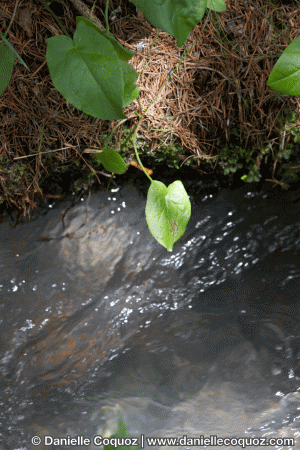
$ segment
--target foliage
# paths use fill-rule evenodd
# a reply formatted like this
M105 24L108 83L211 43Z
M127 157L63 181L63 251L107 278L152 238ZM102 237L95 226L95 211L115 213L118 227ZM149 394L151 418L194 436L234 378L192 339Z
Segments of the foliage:
M257 148L252 148L247 150L236 143L239 142L240 138L238 130L234 128L235 129L230 130L230 142L229 147L225 146L221 149L219 157L220 161L219 164L223 167L225 176L231 173L234 173L238 170L243 168L246 169L252 167L252 161L254 156L257 152ZM245 181L249 181L251 177L247 178L247 175L243 175L242 178Z
M278 120L281 124L281 135L279 149L275 157L274 169L273 174L277 168L277 165L279 166L276 177L280 180L280 184L284 187L288 187L288 183L296 181L300 173L299 156L300 149L298 144L300 140L300 126L294 123L296 118L296 112L292 112L287 110L283 116ZM292 143L290 141L292 137ZM279 161L280 165L277 164Z
M4 92L10 81L12 75L14 60L14 56L16 56L22 64L26 67L29 72L30 70L26 64L18 54L12 46L5 36L0 33L0 38L3 40L0 43L0 70L1 68L0 77L0 96Z
M149 156L155 158L155 161L159 163L160 162L167 163L168 167L173 168L179 169L182 162L178 154L182 152L182 148L179 144L171 143L161 147L157 149L153 149ZM184 164L188 166L192 164L192 157Z
M241 178L243 181L251 183L252 182L258 182L261 177L260 171L258 166L254 164L255 165L252 165L249 171L248 175L243 175Z
M52 81L59 92L73 105L85 113L104 120L116 120L126 118L122 110L138 97L140 89L135 83L138 74L128 62L134 54L123 48L109 31L107 16L106 19L107 29L103 31L89 20L82 17L76 17L77 26L73 38L66 35L55 36L47 39L47 52L46 57ZM174 244L184 232L191 213L191 204L181 181L176 181L167 187L162 183L152 179L143 166L138 155L136 141L138 128L147 110L140 117L137 124L125 140L124 146L132 135L136 157L144 172L151 182L148 194L146 210L146 219L151 233L157 241L171 251ZM182 46L187 39L188 35L204 16L207 9L219 12L226 11L226 5L223 0L153 0L132 0L150 22L158 28L174 36L178 46ZM300 36L286 48L272 70L267 83L269 87L284 94L300 95ZM0 35L2 39L0 46L0 94L5 90L11 77L15 51L3 35ZM96 157L108 171L119 173L124 173L126 165L122 158L109 144L110 136ZM243 175L242 179L246 181L257 181L259 177L257 164L250 166L248 175ZM224 171L233 172L241 167L233 152ZM153 104L172 75L195 44L196 40L173 70L148 108ZM278 157L288 159L290 155L289 150L283 147L282 152Z
M182 161L179 155L182 151L182 146L178 143L170 142L169 144L154 146L149 152L150 143L144 139L144 137L138 131L137 133L136 146L139 153L142 151L143 153L147 153L147 157L153 159L157 163L166 163L169 168L181 169L180 168ZM127 141L128 136L132 134L130 127L124 125L122 128L122 133L119 137L109 144L118 149L118 154L124 158L134 152L131 135ZM99 143L100 148L104 148L110 140L108 135L104 134L100 137L104 140ZM183 163L187 166L190 166L193 162L193 158L190 158ZM91 154L96 161L100 163L100 161L97 157L97 154ZM151 127L150 131L161 131Z
M115 450L116 447L115 442L117 442L117 439L129 437L127 433L126 427L122 417L118 417L118 422L117 431L112 435L108 438L111 442L114 445L104 445L104 450ZM141 450L141 448L138 444L138 446L125 446L121 445L121 446L118 445L117 449L124 450L132 450L136 449L137 450Z
M113 149L106 147L105 147L97 153L93 155L104 167L107 171L116 173L117 174L121 174L125 173L127 169L126 164L121 156Z
M276 63L269 77L266 85L270 87L274 90L284 94L292 95L296 96L300 94L300 56L299 58L300 50L300 36L288 45L288 46L283 52L279 59Z
M117 120L126 117L123 113L123 108L129 105L139 94L140 89L134 83L139 76L134 68L127 63L128 59L132 58L133 54L122 47L108 31L102 31L90 21L82 17L76 17L77 25L73 39L63 35L54 36L46 40L47 44L47 51L46 56L52 80L58 91L73 105L82 111L95 117L105 120Z
M24 176L27 169L22 165L18 165L17 163L13 164L11 164L10 160L4 157L1 157L1 161L0 172L5 171L8 175L9 180L9 184L6 188L7 193L4 197L0 197L0 204L1 204L5 201L5 196L6 198L8 194L14 194L18 192L19 191L19 187L22 183L23 176Z
M257 182L261 179L260 166L260 161L264 158L272 157L274 161L274 167L280 162L278 173L282 178L280 183L283 187L288 182L295 181L300 170L297 165L299 160L299 146L295 145L300 141L300 127L295 122L297 113L286 110L283 115L279 119L281 134L278 151L271 150L269 145L262 149L256 148L250 148L246 149L237 144L240 140L240 136L237 129L230 130L230 142L229 146L225 145L221 150L218 157L219 163L224 171L224 175L228 175L242 169L247 172L240 177L245 182ZM292 136L293 142L289 142ZM289 161L289 163L284 163L284 161ZM220 146L220 140L217 145Z
M131 0L138 9L142 11L148 21L155 26L155 27L164 31L176 38L178 48L182 46L190 33L194 28L202 19L205 13L207 5L207 0L190 0L186 3L178 1L146 0ZM221 3L220 0L213 0L217 4Z
M0 94L2 94L5 90L8 85L12 75L13 69L14 59L14 55L10 48L3 42L0 42L0 63L1 67L0 88Z
M161 182L153 180L149 189L146 207L146 218L149 230L155 239L162 245L166 247L168 251L172 251L174 243L184 234L186 226L191 216L191 205L187 194L181 181L176 181L167 187Z
M283 132L286 133L291 134L293 137L294 142L297 143L300 141L300 126L294 127L294 123L296 119L296 112L292 112L288 110L287 110L283 116L285 116L279 119L279 123L281 124ZM282 147L284 147L283 142L281 142Z

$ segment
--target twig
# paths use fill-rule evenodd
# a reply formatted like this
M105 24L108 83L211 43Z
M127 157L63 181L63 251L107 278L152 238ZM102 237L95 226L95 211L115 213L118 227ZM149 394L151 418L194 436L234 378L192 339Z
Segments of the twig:
M88 19L92 20L100 29L104 31L105 29L104 27L100 21L81 0L70 0L78 11L85 17Z
M6 37L9 30L12 25L13 22L16 14L17 9L19 2L19 0L17 0L15 6L12 17L9 24L7 29L4 35L4 37Z
M281 187L286 188L287 188L287 185L284 183L274 179L265 179L266 183L268 180L268 182L272 182L280 185Z
M54 152L56 152L61 150L70 149L74 147L65 147L63 148L52 150L41 152L36 153L34 154L22 156L13 158L14 160L26 158L41 155L39 154L44 154Z

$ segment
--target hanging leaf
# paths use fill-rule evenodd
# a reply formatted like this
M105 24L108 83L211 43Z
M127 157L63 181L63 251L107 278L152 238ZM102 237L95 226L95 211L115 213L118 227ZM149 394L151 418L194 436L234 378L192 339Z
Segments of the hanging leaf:
M189 198L181 181L175 181L167 187L160 181L154 180L151 184L148 193L146 207L146 219L150 232L155 239L169 251L172 251L174 243L184 234L186 227L191 215L191 204Z

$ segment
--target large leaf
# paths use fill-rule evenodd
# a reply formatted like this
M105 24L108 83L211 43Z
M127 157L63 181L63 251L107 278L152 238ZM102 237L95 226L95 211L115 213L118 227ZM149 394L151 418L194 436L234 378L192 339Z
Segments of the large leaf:
M120 60L124 61L128 61L129 60L134 56L134 52L130 50L123 47L109 31L110 30L102 30L90 20L86 18L81 16L77 16L76 18L76 22L77 24L81 21L98 32L102 36L107 38L113 46Z
M127 101L129 95L126 90L126 102L124 98L124 92L125 86L123 68L124 61L120 61L116 52L109 39L101 35L99 31L88 25L83 21L79 21L73 39L66 36L55 36L47 39L47 51L46 56L52 80L57 90L73 105L82 111L95 117L105 120L117 120L127 117L122 113L123 106ZM138 95L136 88L134 93ZM130 89L127 84L126 89Z
M14 60L14 54L10 47L5 44L4 42L0 42L0 95L4 92L8 85L10 81L12 75Z
M180 47L184 44L189 34L202 19L205 13L207 5L207 0L150 0L131 0L138 9L141 10L150 23L154 25L156 28L161 29L174 37L177 41L177 45Z
M289 45L284 51L274 66L272 71L268 79L267 84L270 88L283 94L293 95L298 96L300 95L300 35L292 42Z
M140 91L140 87L134 84L138 77L138 73L136 71L131 65L127 64L127 61L131 59L135 53L123 47L107 29L103 31L98 27L90 20L80 16L81 17L76 17L76 21L78 24L81 20L88 26L97 31L102 36L107 38L113 46L120 60L122 66L124 83L124 87L123 108L129 105L134 99L138 97Z
M103 150L98 153L93 153L94 158L104 166L107 171L118 174L122 174L126 172L127 168L126 164L122 157L114 149L108 148L104 148Z
M151 184L148 193L146 207L146 219L150 232L155 239L169 251L172 251L174 243L184 234L186 226L191 216L191 205L187 194L181 181L175 181L167 187L160 181L154 180Z

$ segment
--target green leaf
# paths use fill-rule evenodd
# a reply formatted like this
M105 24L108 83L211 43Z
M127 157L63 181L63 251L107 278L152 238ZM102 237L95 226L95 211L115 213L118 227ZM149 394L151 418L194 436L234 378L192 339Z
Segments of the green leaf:
M14 60L14 54L12 51L5 43L1 42L0 45L0 95L3 93L9 84L12 75Z
M274 90L279 92L283 94L299 96L300 94L300 36L288 45L274 66L272 71L267 81L267 85Z
M150 232L155 239L169 251L172 251L174 243L184 234L186 227L191 215L191 206L189 198L181 181L176 181L170 184L168 188L160 181L154 180L151 184L148 193L146 208L146 219Z
M21 63L22 64L23 64L26 69L30 72L30 70L26 64L23 60L19 55L17 52L10 43L5 37L5 36L0 33L0 36L1 38L7 45L12 51Z
M109 437L109 439L121 437L127 437L126 428L122 418L119 417L118 419L118 423L117 430L114 434ZM114 450L114 447L111 445L106 445L105 447L104 445L104 450Z
M122 174L126 172L127 168L126 164L122 157L120 156L118 152L113 149L109 148L104 148L101 152L97 153L94 153L93 156L96 160L102 164L107 171L118 174Z
M122 446L118 445L118 443L117 439L120 438L124 438L128 437L128 436L125 424L120 416L118 419L118 423L117 430L114 434L109 437L109 441L110 440L112 445L104 445L103 449L106 450L114 450L117 448L120 450L141 450L141 448L138 444L138 446Z
M83 21L79 21L73 39L61 35L52 37L46 40L47 44L47 51L46 56L52 80L57 90L73 105L80 110L95 117L105 120L115 120L126 118L122 110L124 105L138 93L137 87L132 82L132 74L130 78L123 73L124 61L120 60L111 42L98 31Z
M242 181L250 183L255 182L259 182L261 177L261 175L258 168L257 169L256 165L253 165L250 169L248 175L243 175L241 178Z
M76 18L76 22L77 24L81 21L85 23L85 24L98 32L102 36L107 38L113 46L120 60L124 61L128 61L129 60L134 56L134 52L130 50L123 47L109 31L110 30L102 30L90 20L86 18L81 16L77 16Z
M211 9L213 11L218 12L222 12L226 10L226 4L224 0L207 0L207 8Z
M202 19L205 13L207 5L207 0L150 0L130 0L139 10L141 10L150 23L173 36L177 41L178 48L182 46L186 40L189 34Z
M132 66L125 62L121 61L122 69L123 69L124 87L123 108L127 106L136 98L137 98L140 92L140 87L135 84L136 79L137 81L138 75L136 71Z

